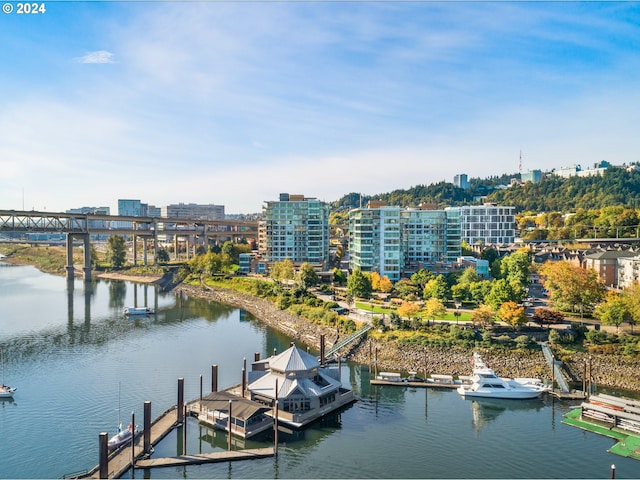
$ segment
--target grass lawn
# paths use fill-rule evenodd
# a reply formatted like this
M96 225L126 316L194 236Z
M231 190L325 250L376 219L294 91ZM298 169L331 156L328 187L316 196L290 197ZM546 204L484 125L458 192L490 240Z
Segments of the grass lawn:
M378 305L375 305L364 302L356 302L355 306L359 309L371 312L374 314L384 314L388 315L393 312L397 312L395 308L391 308ZM456 322L456 318L452 311L448 311L446 314L434 320L442 320L450 322ZM462 323L471 321L471 313L465 311L461 311L457 321ZM422 312L419 312L420 317Z

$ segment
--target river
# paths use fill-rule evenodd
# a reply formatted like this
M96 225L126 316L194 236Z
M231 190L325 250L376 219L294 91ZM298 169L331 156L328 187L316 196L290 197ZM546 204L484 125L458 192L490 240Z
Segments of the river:
M267 328L245 311L200 299L183 298L147 285L116 280L72 281L39 272L34 267L0 264L0 340L4 382L18 388L13 400L0 401L0 478L54 478L93 467L98 461L98 433L114 433L119 421L127 424L133 412L141 425L144 401L151 401L154 417L177 402L177 378L184 378L186 399L199 397L201 375L207 394L212 363L219 365L219 386L240 383L243 358L250 362L257 351L262 357L288 347L290 340L282 334ZM607 453L614 441L561 423L564 414L576 403L544 398L533 401L465 401L455 391L370 386L368 368L347 362L342 365L342 382L351 385L359 400L346 409L303 430L280 435L279 457L241 462L136 471L135 476L147 478L603 478L609 478L611 465L616 464L616 478L640 478L640 462ZM200 426L193 418L187 422L187 454L226 449L226 434ZM174 431L156 447L154 456L170 456L180 453L182 432ZM122 315L124 306L153 306L157 315L130 320ZM261 441L237 442L238 447L269 446L269 437Z

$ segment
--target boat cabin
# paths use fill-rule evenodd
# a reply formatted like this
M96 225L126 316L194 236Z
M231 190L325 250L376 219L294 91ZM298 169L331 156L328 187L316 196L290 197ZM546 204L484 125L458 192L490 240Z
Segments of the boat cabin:
M199 421L217 428L228 431L229 416L231 419L231 434L245 438L249 438L273 427L273 419L266 414L271 409L264 405L238 396L231 393L222 391L223 392L213 392L202 398L197 416Z

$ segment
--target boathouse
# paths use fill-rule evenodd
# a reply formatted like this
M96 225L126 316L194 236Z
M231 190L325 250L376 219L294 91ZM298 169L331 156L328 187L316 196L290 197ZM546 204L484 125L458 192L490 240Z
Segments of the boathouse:
M231 416L231 433L244 438L248 438L273 427L273 418L266 413L270 408L263 404L246 399L225 391L211 393L203 398L199 403L200 409L197 416L199 421L217 428L228 431L229 416Z
M251 400L272 407L278 399L278 421L293 427L301 427L343 406L355 401L352 390L342 387L339 368L322 366L317 358L294 345L287 350L277 355L253 363L249 378L248 390Z

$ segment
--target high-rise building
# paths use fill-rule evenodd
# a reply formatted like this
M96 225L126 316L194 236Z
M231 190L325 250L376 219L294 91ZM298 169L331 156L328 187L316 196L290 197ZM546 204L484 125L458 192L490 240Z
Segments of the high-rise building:
M511 206L500 206L488 203L481 206L446 207L446 212L458 212L460 219L461 231L460 233L461 239L472 245L480 244L487 245L510 244L514 242L515 238L515 207Z
M448 213L443 210L406 209L395 206L373 206L366 208L358 208L349 212L350 266L352 270L357 268L365 272L377 272L393 281L399 280L402 276L424 268L436 270L455 263L461 252L459 216L457 212Z
M458 174L454 176L454 186L455 186L462 189L468 189L470 186L467 174Z
M259 234L259 251L269 263L290 259L296 265L308 263L323 269L327 267L329 255L329 210L326 204L317 199L285 193L281 193L278 201L266 201L263 207L263 214L264 220L260 223Z

